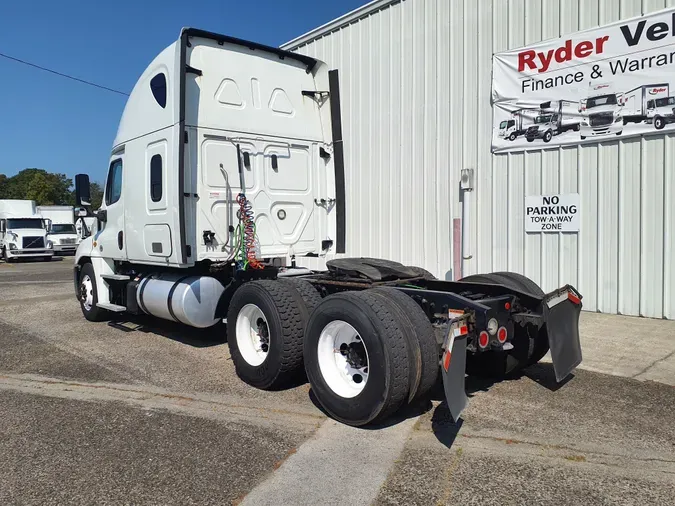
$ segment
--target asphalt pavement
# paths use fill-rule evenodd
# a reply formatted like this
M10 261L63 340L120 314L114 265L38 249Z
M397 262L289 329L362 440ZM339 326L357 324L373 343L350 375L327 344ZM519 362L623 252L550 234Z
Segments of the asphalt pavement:
M582 320L585 367L561 387L554 382L550 363L530 367L521 378L496 383L469 377L470 403L460 422L452 423L437 391L433 399L403 413L383 427L356 430L330 421L314 403L307 383L280 392L264 392L248 386L237 378L227 349L224 326L203 331L145 318L134 318L141 330L129 332L84 320L73 294L72 257L61 261L0 264L0 504L501 504L671 504L675 493L675 381L669 373L675 337L674 323L585 314ZM650 345L648 353L640 354L630 336L632 324ZM627 329L619 340L613 326Z

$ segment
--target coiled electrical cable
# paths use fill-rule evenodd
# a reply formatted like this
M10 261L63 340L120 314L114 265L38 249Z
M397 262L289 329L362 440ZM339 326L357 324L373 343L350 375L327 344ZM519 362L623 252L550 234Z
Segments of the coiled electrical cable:
M237 201L239 205L239 217L240 223L239 228L240 235L239 246L241 250L239 256L240 268L245 269L249 267L255 269L261 269L264 267L257 258L255 252L255 228L253 208L250 202L242 192L237 197Z

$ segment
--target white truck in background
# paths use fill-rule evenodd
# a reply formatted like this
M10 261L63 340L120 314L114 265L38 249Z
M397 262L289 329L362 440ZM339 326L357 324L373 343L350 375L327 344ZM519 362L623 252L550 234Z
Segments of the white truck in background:
M8 200L0 200L0 254L5 261L24 258L40 258L47 261L51 260L54 253L52 243L47 237L47 233L45 221L37 212L35 202L30 200Z
M537 139L541 139L547 143L551 141L552 137L570 130L579 131L580 127L579 116L570 108L577 103L565 100L543 102L540 106L539 114L534 118L534 124L527 129L525 133L527 141L531 142Z
M622 101L622 110L623 124L634 123L640 123L648 119L649 115L649 104L656 100L667 99L669 95L669 83L646 84L623 93ZM672 116L672 105L667 113Z
M78 208L75 211L77 218L75 222L75 226L78 242L78 244L84 239L96 233L97 229L97 221L95 217L89 216L80 216L80 211L85 213L87 212Z
M647 116L645 120L646 123L654 125L655 129L660 130L664 128L667 124L675 122L675 96L660 97L662 98L650 99L647 102Z
M74 208L71 206L65 206L53 205L51 206L38 206L37 211L47 223L48 239L52 242L55 254L74 254L79 243L74 221Z
M593 136L614 134L621 135L624 123L623 122L622 105L623 101L621 93L615 91L612 83L589 83L589 88L588 97L580 101L578 111L582 116L580 128L580 137L582 140Z
M511 113L511 118L507 120L502 121L499 126L498 136L511 141L515 141L520 136L525 134L528 126L526 122L527 119L531 123L539 110L534 108L522 108L516 110Z

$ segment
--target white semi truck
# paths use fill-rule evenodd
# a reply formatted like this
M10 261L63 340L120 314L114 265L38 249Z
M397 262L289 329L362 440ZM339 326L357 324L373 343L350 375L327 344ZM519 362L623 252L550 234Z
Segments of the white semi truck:
M649 104L656 100L660 100L669 98L669 83L658 83L656 84L642 85L623 93L622 102L622 115L624 125L630 123L640 123L648 119L649 115ZM668 114L672 115L672 106L671 109Z
M578 110L582 116L580 128L580 137L582 140L588 137L607 135L612 134L619 135L623 132L622 95L615 90L612 83L589 83L589 88L588 97L580 101Z
M61 206L53 205L51 206L38 206L37 211L47 223L48 231L48 239L53 243L54 254L74 254L79 243L78 237L75 227L74 210L72 206Z
M53 255L53 245L47 237L46 222L38 213L34 201L28 200L18 200L9 199L0 201L0 254L6 262L24 258L38 258L49 261Z
M295 268L295 257L345 252L346 192L338 73L314 58L196 29L183 29L179 39L159 54L140 77L127 102L112 149L101 210L91 211L88 176L76 175L77 203L98 219L98 231L81 242L75 255L74 288L85 319L103 321L118 313L146 314L196 327L211 327L226 319L228 347L239 378L260 389L276 389L293 382L305 372L317 399L329 414L344 423L360 426L385 419L401 407L425 396L441 376L450 412L456 419L466 404L465 371L503 376L540 360L550 348L556 379L561 382L582 360L577 328L582 296L569 284L545 295L533 281L512 272L471 276L459 282L439 281L424 270L381 259L345 258L329 261L327 272Z

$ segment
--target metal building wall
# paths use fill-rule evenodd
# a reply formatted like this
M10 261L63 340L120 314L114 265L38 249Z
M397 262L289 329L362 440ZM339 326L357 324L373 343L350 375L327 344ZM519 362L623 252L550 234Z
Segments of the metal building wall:
M586 310L675 319L675 137L660 135L582 146L497 155L491 155L492 108L490 102L492 53L674 6L675 0L379 0L283 46L318 58L340 71L347 189L347 254L377 256L423 266L443 278L452 266L452 218L460 218L459 175L461 168L474 168L476 176L471 225L472 258L468 273L507 270L523 273L538 282L545 291L569 282L581 289ZM525 234L523 218L524 195L580 192L582 223L579 234Z

